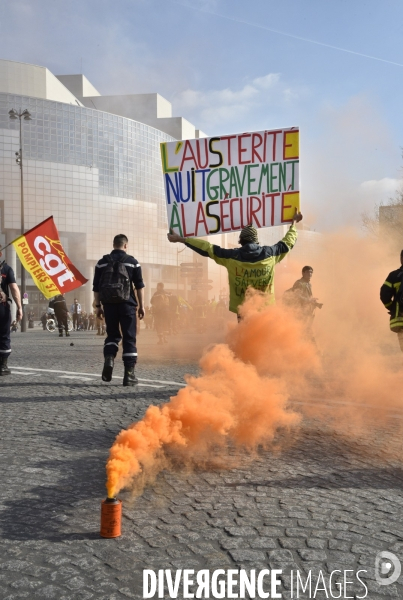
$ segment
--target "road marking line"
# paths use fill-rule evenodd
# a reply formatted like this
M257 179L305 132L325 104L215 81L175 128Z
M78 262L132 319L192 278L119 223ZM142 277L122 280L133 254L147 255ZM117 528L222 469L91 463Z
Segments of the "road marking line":
M68 379L73 379L81 381L92 381L90 382L99 381L94 377L96 376L90 377L85 377L78 375L58 375L59 378ZM164 387L162 386L149 384L139 383L138 386L146 387L150 387L154 388L161 389ZM120 376L119 379L121 379ZM117 378L119 377L114 377Z
M77 379L81 381L93 381L93 378L89 377L85 377L72 375L60 375L57 377L65 379Z
M39 377L40 375L41 374L30 372L25 372L15 371L15 367L14 366L11 372L11 373L15 372L15 374L23 375L24 376Z
M173 385L182 387L186 387L186 384L172 381L157 380L149 379L144 379L142 378L138 380L140 381L153 382L157 383Z
M19 367L13 365L12 369L20 371L33 371L53 373L60 373L70 375L81 375L89 377L99 377L99 375L91 373L75 372L60 370L43 369L26 367ZM142 381L151 383L160 383L166 385L173 385L183 387L187 384L172 381L156 380L139 378L139 381ZM116 379L120 379L123 377L123 373L122 376L112 376ZM162 387L160 386L151 386L154 387ZM141 385L146 385L145 383Z

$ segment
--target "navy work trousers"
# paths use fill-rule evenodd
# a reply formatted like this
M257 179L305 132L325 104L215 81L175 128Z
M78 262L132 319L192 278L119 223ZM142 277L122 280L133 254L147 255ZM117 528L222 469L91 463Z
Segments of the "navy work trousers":
M9 301L4 303L0 303L0 354L5 355L9 355L11 352L11 340L10 336L11 318L11 310Z
M132 367L137 363L136 330L137 320L136 315L137 311L136 306L127 302L117 304L107 304L103 305L103 309L105 317L107 335L104 345L104 356L116 356L119 342L123 339L123 352L122 357L125 367Z
M73 326L74 330L78 329L79 318L79 314L77 313L73 313L72 317L73 321Z
M59 331L59 335L63 333L63 328L65 329L66 335L68 332L68 316L67 318L68 313L66 311L60 310L56 310L55 308L55 314Z

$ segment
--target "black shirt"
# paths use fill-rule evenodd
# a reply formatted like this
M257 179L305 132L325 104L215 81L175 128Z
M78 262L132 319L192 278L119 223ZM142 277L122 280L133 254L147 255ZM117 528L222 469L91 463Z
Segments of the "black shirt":
M134 289L141 289L145 287L142 277L141 267L137 260L132 256L129 255L123 250L114 249L110 255L113 260L119 260L125 255L125 260L123 264L125 265L131 282L130 293L131 296L129 302L137 306L136 298L134 293ZM104 255L98 262L95 267L95 270L93 284L93 292L99 292L99 284L103 268L109 263L107 259Z
M49 307L54 309L56 314L58 312L63 312L67 313L68 311L66 301L63 295L58 295L54 297L49 301Z
M8 265L4 263L1 269L1 290L6 294L8 299L10 297L9 290L9 284L16 283L16 281L13 269Z

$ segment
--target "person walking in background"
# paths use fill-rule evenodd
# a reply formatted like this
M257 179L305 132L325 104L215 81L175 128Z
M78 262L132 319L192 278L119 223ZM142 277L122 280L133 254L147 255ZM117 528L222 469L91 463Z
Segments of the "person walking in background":
M51 299L49 302L49 307L54 310L54 312L56 319L59 332L59 337L63 337L63 330L64 328L66 337L70 336L68 329L68 310L65 298L61 293Z
M41 316L40 320L42 324L43 330L46 330L46 324L47 320L46 311L44 311Z
M150 306L146 306L145 309L145 315L144 320L146 327L146 329L152 329L152 325L153 321L152 311Z
M30 328L34 328L34 313L31 309L28 314L28 327Z
M73 322L73 328L74 330L78 330L78 325L79 325L81 312L82 312L81 306L78 302L77 298L75 298L70 311L72 316Z
M11 372L8 366L8 358L11 352L11 338L10 334L11 324L11 295L17 306L16 321L18 322L22 320L22 308L20 291L16 282L13 269L4 261L0 263L0 376L4 376L10 374ZM0 250L0 257L3 255Z
M171 334L178 334L178 328L179 306L179 301L177 295L170 293L168 298L169 302L169 330Z
M96 323L97 335L105 335L105 321L103 313L98 316L98 314L96 318Z
M97 330L97 334L95 335L104 335L105 333L105 321L103 312L100 312L98 316L96 307L95 303L95 300L94 300L92 305L94 310L94 321L95 329Z
M111 381L114 364L120 341L122 340L123 350L124 375L123 386L135 386L138 382L134 372L137 361L136 334L137 319L136 321L137 306L140 320L144 317L143 282L140 263L133 257L127 254L128 238L123 234L118 234L113 241L113 249L111 253L102 257L96 264L93 285L94 301L98 317L105 316L107 335L104 345L104 364L102 375L102 381Z
M170 307L168 294L164 291L164 283L157 283L157 289L151 298L151 302L154 320L154 324L158 337L158 344L163 344L168 342L166 335L169 328L169 307Z
M302 270L302 277L295 282L293 286L289 291L293 299L292 306L295 307L297 317L304 321L306 334L309 339L315 344L315 341L312 330L314 315L316 308L322 309L323 304L318 302L318 299L313 297L312 287L310 282L313 274L313 268L310 266L304 266Z

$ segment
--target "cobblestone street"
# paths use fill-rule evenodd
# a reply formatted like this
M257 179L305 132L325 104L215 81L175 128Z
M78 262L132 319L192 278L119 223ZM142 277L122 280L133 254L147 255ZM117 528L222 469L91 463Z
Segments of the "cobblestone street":
M141 331L137 374L141 382L136 391L121 386L123 370L119 356L111 385L101 383L102 340L92 332L73 332L70 340L37 330L12 336L13 352L9 362L13 374L0 380L2 489L1 493L0 600L91 600L122 600L142 598L142 569L282 569L282 598L291 598L291 570L314 574L350 570L348 579L355 581L341 597L336 587L331 596L319 591L315 597L379 598L403 598L402 577L397 584L381 586L375 581L375 558L382 549L395 553L403 562L403 477L401 443L393 425L370 443L333 432L311 418L304 420L296 439L285 440L281 453L261 449L254 457L232 451L233 464L221 469L162 472L134 503L126 491L118 496L123 500L122 537L110 540L99 538L100 505L105 496L105 462L117 432L140 419L149 405L168 401L184 383L185 373L197 373L197 359L203 347L213 340L194 334L193 352L181 353L177 349L186 344L184 333L175 337L164 347L157 347L154 332ZM369 593L353 576L360 568ZM396 452L384 457L384 445L396 447ZM295 408L303 407L295 397ZM403 410L394 419L403 419Z

